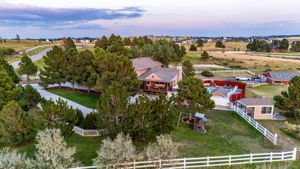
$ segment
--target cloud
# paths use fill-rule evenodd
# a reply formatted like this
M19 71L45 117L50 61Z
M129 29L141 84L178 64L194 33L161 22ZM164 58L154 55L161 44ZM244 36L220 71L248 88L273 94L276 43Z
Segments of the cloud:
M31 26L46 27L48 28L52 26L69 25L81 23L83 24L95 20L106 20L123 19L127 19L141 17L144 11L137 7L128 7L120 9L112 9L80 8L53 8L41 7L29 5L20 5L4 3L0 3L0 26ZM73 28L80 29L91 29L100 28L100 25L95 25L89 24L85 26L76 26Z

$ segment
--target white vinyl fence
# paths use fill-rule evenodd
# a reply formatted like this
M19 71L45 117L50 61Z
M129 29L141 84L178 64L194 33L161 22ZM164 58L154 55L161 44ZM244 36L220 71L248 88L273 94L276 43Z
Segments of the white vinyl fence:
M252 118L249 116L248 116L246 112L245 112L241 109L236 106L233 106L233 110L238 114L250 124L261 133L270 141L275 145L277 144L277 134L274 134L268 130L268 129L264 127Z
M126 163L107 167L105 168L128 169L152 169L156 168L163 169L179 169L196 168L205 167L226 166L242 164L248 164L261 163L274 162L287 161L296 160L297 154L297 150L295 147L294 150L286 152L266 153L249 154L239 155L218 156L208 157L191 158L173 159L165 160L143 161L139 161L130 163ZM87 167L78 167L72 169L94 169L98 166L89 166Z
M83 129L79 127L75 126L74 125L73 131L78 134L82 136L99 136L99 134L98 130L88 129Z
M229 70L219 70L211 71L209 72L216 73L232 73L230 72L237 73L247 73L253 76L257 75L253 72L249 70L241 70L231 69ZM203 72L201 71L195 71L196 74L200 74Z

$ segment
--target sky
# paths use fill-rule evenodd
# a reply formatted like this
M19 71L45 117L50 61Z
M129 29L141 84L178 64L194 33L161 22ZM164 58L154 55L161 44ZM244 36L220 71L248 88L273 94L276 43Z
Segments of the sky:
M246 36L283 35L300 34L300 0L0 0L0 37L5 38L15 38L17 33L22 38L44 38L67 37L98 37L105 35L115 34L124 36L145 35L195 36Z

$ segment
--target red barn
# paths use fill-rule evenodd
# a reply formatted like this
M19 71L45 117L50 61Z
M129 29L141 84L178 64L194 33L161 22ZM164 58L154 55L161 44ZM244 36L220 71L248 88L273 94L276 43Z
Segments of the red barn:
M274 85L285 85L289 84L289 82L292 78L296 76L300 76L300 72L269 72L262 75L267 79L267 83Z

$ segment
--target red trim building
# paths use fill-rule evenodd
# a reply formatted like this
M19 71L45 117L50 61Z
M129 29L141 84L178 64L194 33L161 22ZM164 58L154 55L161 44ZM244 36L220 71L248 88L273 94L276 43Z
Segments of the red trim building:
M276 85L285 85L289 84L289 82L292 78L296 76L300 76L300 72L267 72L262 75L266 78L266 82L269 84Z

